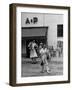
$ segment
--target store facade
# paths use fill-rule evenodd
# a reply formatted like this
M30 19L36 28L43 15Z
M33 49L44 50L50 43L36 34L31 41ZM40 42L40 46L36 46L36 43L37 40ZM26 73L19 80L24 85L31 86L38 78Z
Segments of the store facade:
M62 43L63 45L63 15L61 14L48 14L44 13L46 14L42 13L23 13L22 11L21 16L21 28L22 32L21 30L22 34L21 32L22 44L22 55L28 57L29 57L29 52L28 45L30 41L35 40L38 45L40 42L42 42L48 45L49 46L53 46L53 47L55 50L60 42L60 44Z

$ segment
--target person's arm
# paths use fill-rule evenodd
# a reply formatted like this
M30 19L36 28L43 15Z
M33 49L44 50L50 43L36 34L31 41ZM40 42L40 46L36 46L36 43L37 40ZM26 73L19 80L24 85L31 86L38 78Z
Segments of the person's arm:
M31 41L28 45L29 48L31 45Z
M38 48L38 46L35 42L35 47Z
M30 42L28 46L29 49L32 49L31 42Z

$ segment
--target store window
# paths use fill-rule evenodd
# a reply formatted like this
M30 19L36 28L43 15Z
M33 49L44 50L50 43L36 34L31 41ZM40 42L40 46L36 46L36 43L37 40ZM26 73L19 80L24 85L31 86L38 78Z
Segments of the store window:
M57 24L57 37L63 37L63 24L59 24L58 26Z

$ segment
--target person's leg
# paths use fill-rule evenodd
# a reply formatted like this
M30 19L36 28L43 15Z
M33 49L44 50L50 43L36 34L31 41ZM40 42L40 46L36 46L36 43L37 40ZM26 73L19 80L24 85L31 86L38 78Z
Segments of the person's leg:
M35 64L35 57L33 57L32 60L32 64Z
M42 72L43 74L44 70L44 65L41 65L42 67L41 73Z
M33 59L34 64L36 64L37 63L36 58L35 56Z
M45 66L47 73L50 73L50 70L48 64L47 59L45 59Z
M31 58L32 60L32 65L33 63L33 58Z
M44 64L42 59L41 64L41 71L43 74L44 70Z

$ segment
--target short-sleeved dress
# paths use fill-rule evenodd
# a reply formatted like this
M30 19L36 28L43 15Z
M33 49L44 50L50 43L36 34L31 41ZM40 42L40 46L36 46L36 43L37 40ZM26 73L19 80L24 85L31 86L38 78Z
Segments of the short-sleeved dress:
M31 45L32 48L30 50L30 58L33 58L38 57L37 53L35 49L35 47L38 45L36 43L32 43L32 47Z

